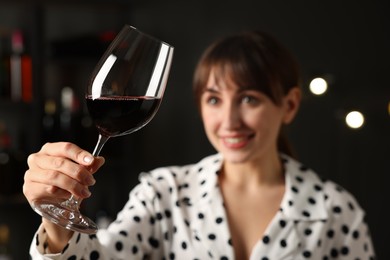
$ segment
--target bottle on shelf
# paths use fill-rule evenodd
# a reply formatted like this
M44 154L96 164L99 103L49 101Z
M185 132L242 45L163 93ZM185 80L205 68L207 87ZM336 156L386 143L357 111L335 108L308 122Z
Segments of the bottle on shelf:
M12 52L10 58L10 82L11 96L12 100L17 101L31 102L32 98L32 60L30 55L26 52L25 47L24 37L22 31L16 29L11 36L11 50Z
M43 137L43 141L48 142L52 142L56 140L56 135L58 131L57 109L57 105L54 99L48 99L45 101L44 108L44 114L42 120Z
M10 237L9 227L5 224L1 224L0 227L0 260L12 260L11 252L9 244L9 235Z
M10 96L10 91L9 70L9 50L8 37L3 33L1 34L0 35L0 97L3 98L9 98Z
M5 122L0 121L0 201L8 201L12 198L14 198L21 193L21 188L23 184L24 164L21 163L24 157L19 156L19 152L12 148L12 139L7 128Z

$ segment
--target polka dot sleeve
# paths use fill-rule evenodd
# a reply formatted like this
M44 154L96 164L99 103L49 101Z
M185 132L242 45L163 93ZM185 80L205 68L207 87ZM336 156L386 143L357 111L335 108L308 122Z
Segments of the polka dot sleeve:
M349 192L338 185L328 181L325 190L329 197L327 201L328 203L328 207L332 216L330 228L327 232L327 240L333 241L333 245L330 247L328 252L330 257L341 259L375 259L375 254L368 226L365 220L365 213L357 201Z
M30 254L33 259L126 259L130 257L135 260L149 258L156 259L163 251L161 226L167 224L159 220L161 212L159 209L160 205L155 198L159 195L149 182L147 177L143 177L140 184L130 192L130 198L122 210L118 214L117 219L106 229L100 229L96 235L88 235L75 232L61 253L55 254L50 254L47 250L45 243L47 239L47 235L43 227L41 226L34 237L30 250Z
M61 253L49 253L47 246L47 234L45 230L42 225L41 225L35 235L32 242L30 249L30 255L32 259L74 259L81 259L82 250L76 250L72 251L67 248L78 248L78 245L85 244L90 239L88 235L82 234L75 232L67 244L64 248Z

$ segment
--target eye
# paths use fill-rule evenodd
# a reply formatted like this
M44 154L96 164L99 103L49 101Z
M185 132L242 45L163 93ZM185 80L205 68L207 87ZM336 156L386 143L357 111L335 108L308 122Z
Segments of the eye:
M219 101L219 99L217 97L211 96L207 98L206 101L208 104L212 105L216 105Z
M259 99L252 95L246 95L242 97L241 100L242 103L255 105L255 104L259 103Z

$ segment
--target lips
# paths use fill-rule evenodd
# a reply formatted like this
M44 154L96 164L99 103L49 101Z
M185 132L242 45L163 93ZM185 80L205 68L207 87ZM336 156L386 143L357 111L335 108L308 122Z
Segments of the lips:
M230 138L224 138L224 141L227 143L232 144L236 144L244 141L248 139L244 137L232 137Z
M249 141L254 135L246 135L244 136L235 136L223 137L221 138L225 146L231 149L238 149L243 147L247 145Z

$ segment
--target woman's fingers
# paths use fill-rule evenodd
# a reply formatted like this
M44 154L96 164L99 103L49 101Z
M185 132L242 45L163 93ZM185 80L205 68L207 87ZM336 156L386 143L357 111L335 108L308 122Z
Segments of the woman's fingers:
M38 173L32 170L27 170L25 175L24 192L26 196L29 200L33 200L34 198L45 197L69 196L70 193L75 195L81 198L86 198L91 195L89 191L88 186L80 183L76 180L72 178L67 175L57 171L49 170L45 170L41 169Z
M55 186L48 185L32 181L29 180L25 178L25 181L23 187L23 192L26 197L30 203L38 199L55 197L61 199L66 199L70 197L71 193L65 190L59 188Z
M67 197L71 194L81 198L86 198L90 196L88 186L94 185L95 181L92 174L96 172L104 163L104 157L98 157L95 158L88 152L71 143L63 142L59 143L46 143L39 152L30 155L27 160L29 168L25 174L25 182L23 188L24 193L30 202L36 199L47 197Z
M69 159L62 157L52 156L42 153L38 153L32 154L28 157L28 163L31 169L37 172L37 178L52 177L47 179L48 182L52 180L59 175L66 175L71 178L79 182L84 185L94 185L95 181L90 171L85 167L87 166L80 165ZM53 176L44 176L43 172L50 171ZM42 172L42 175L38 173Z
M89 170L92 174L96 172L103 164L104 166L105 161L104 157L98 156L99 157L95 157L93 162L88 168Z
M90 173L94 173L103 165L105 161L103 157L93 157L93 155L72 143L66 142L60 142L56 143L46 143L42 148L39 154L46 154L52 156L66 158L73 161L78 164L83 165L88 169ZM63 161L58 161L55 163L61 164Z
M49 155L56 156L65 157L70 159L79 164L83 165L88 166L92 164L94 160L94 157L88 152L82 149L76 145L72 143L66 142L59 142L57 143L46 143L42 148L40 152L40 153L44 153Z

